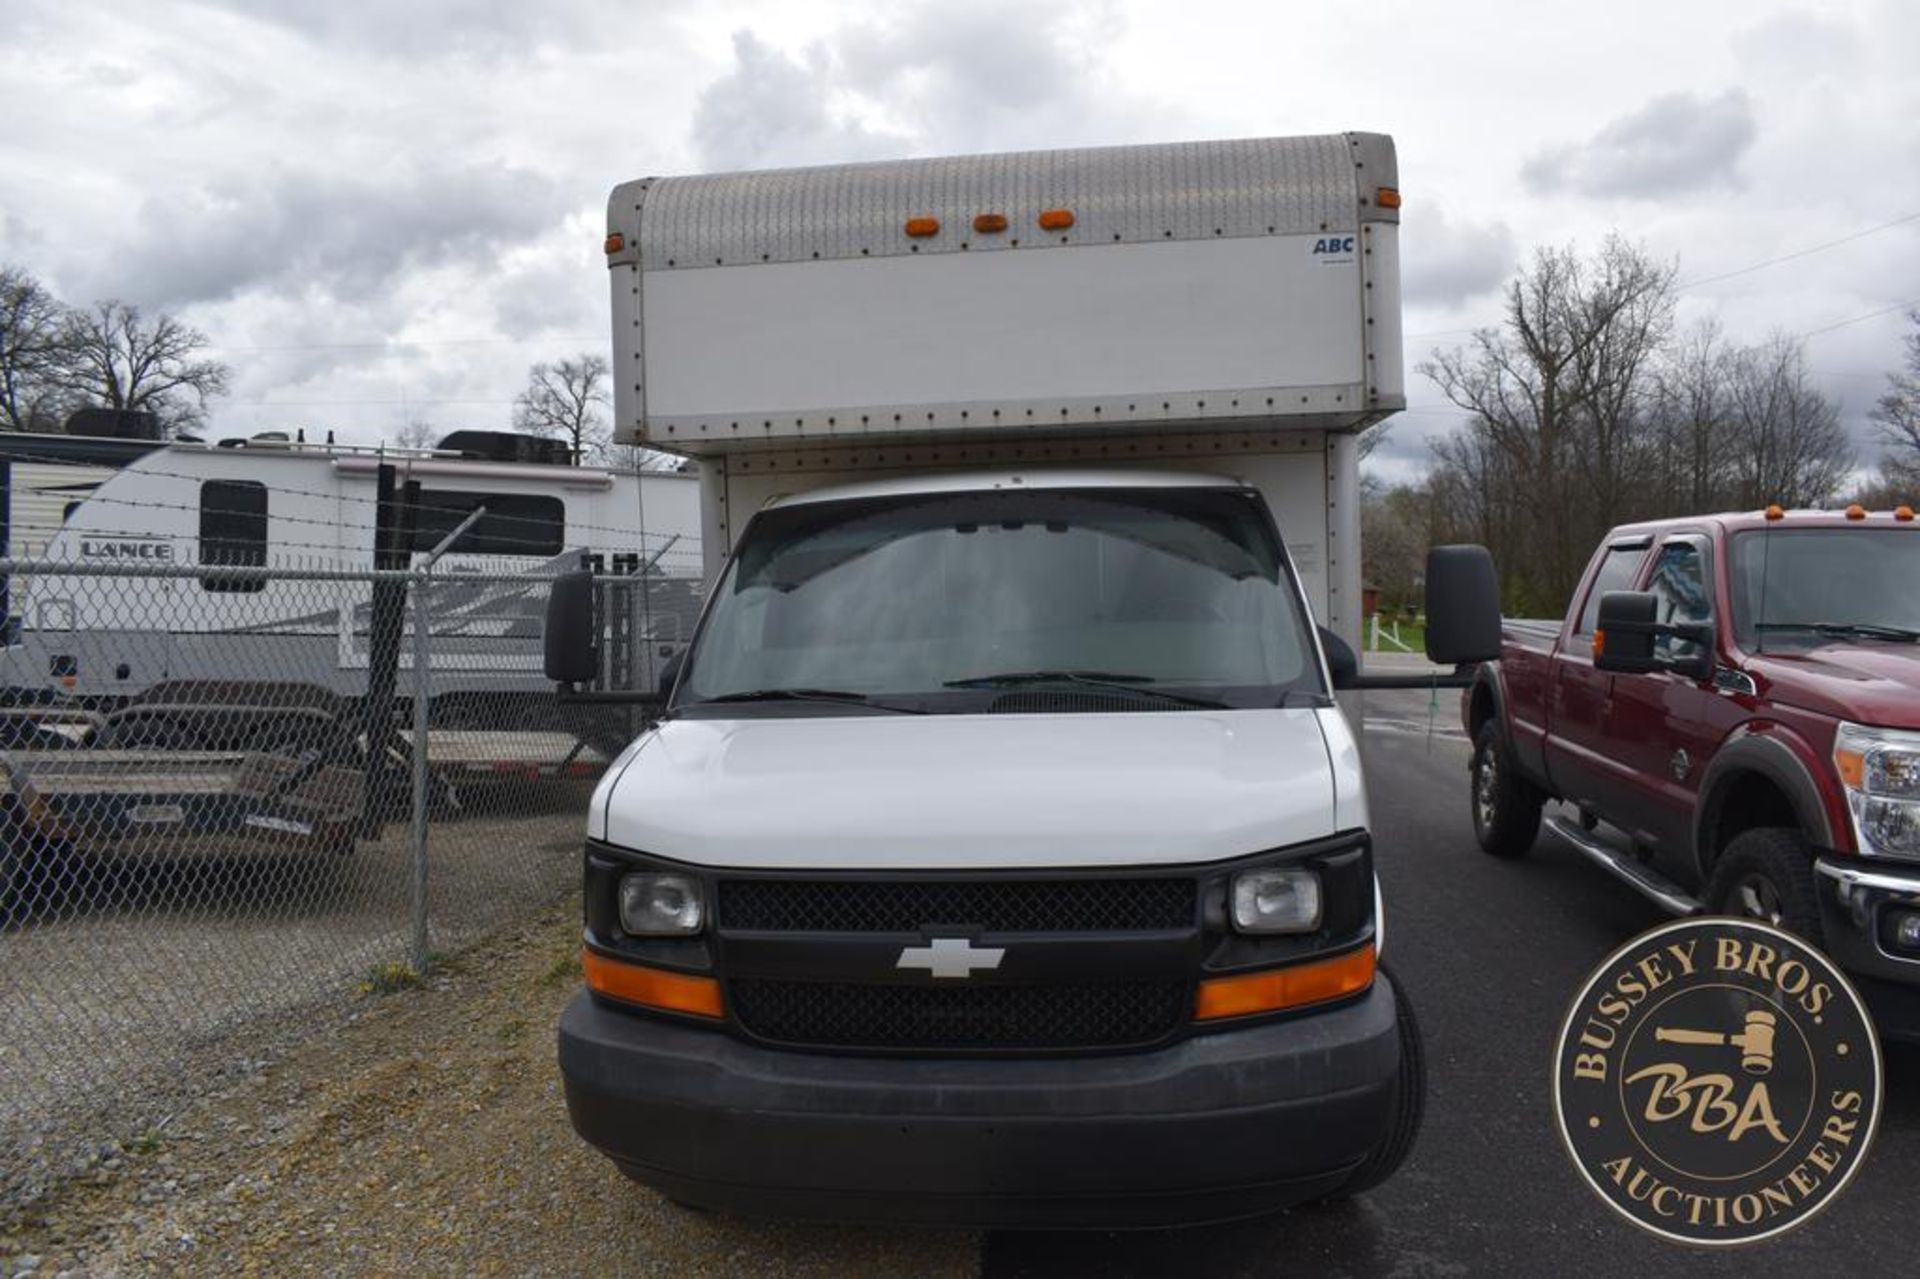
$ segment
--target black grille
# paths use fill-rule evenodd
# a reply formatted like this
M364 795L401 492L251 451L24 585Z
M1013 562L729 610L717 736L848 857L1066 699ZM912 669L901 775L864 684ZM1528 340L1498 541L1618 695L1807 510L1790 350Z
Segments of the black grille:
M728 879L720 884L718 924L723 929L762 931L917 933L929 927L959 927L994 932L1074 932L1171 930L1194 927L1196 915L1196 881L1186 878L1092 878L1075 880L881 881L760 879Z
M1170 1036L1191 1011L1191 985L1181 980L1083 985L993 986L880 985L738 979L728 985L733 1015L746 1030L762 1039L789 1045L840 1048L1000 1051L1116 1047L1150 1044Z

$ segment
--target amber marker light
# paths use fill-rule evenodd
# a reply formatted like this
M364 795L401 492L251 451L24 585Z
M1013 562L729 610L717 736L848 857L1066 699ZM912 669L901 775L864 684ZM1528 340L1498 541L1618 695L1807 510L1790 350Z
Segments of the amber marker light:
M616 232L608 234L604 243L605 254L611 255L622 251L625 246L625 239L623 234Z
M994 234L1006 231L1009 225L1006 215L997 213L983 213L975 216L972 223L974 231L981 234Z
M930 216L920 216L907 219L904 225L905 234L912 238L927 238L938 234L941 225L938 218Z
M1376 190L1376 204L1382 208L1398 210L1402 205L1402 199L1401 194L1397 189L1383 187Z
M1848 505L1845 511L1845 518L1851 521L1863 520L1868 516L1864 506L1858 503Z
M1075 215L1071 210L1060 208L1053 208L1042 211L1037 218L1038 225L1044 230L1055 231L1070 229L1075 223Z
M1365 946L1334 958L1200 982L1194 1014L1195 1021L1226 1019L1317 1004L1362 992L1373 983L1377 961L1374 945L1370 942Z
M1769 521L1778 521L1784 518L1785 511L1779 504L1772 504L1767 507L1765 511L1765 518Z
M582 955L583 971L588 989L612 999L647 1007L713 1018L722 1017L723 1009L719 984L714 978L677 973L613 959L588 949Z
M1903 522L1910 522L1914 520L1915 514L1911 506L1903 504L1893 510L1893 516L1896 521Z
M1603 630L1595 629L1592 640L1592 656L1597 659L1605 654L1605 634Z

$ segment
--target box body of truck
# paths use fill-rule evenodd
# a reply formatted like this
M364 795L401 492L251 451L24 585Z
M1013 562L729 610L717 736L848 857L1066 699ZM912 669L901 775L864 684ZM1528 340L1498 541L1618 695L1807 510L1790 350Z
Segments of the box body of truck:
M711 597L659 723L613 762L591 804L585 887L587 989L562 1019L560 1059L575 1127L633 1177L689 1203L790 1216L1015 1225L1161 1225L1244 1215L1375 1185L1404 1159L1421 1106L1418 1041L1404 997L1377 969L1381 928L1357 743L1333 698L1326 648L1359 638L1358 432L1401 406L1396 176L1390 139L1348 134L640 180L614 190L608 217L620 438L698 459Z

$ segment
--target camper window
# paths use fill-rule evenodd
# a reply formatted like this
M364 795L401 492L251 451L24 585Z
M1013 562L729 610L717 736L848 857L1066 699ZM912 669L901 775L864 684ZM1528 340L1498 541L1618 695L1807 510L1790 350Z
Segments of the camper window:
M265 566L267 559L268 492L265 485L256 481L212 480L201 485L199 535L201 565ZM264 590L266 578L230 577L202 578L203 588L210 592L251 593Z
M553 557L565 550L565 503L559 498L550 496L438 490L423 490L416 522L414 550L421 553L430 552L478 507L485 507L484 515L449 548L450 553L474 555Z

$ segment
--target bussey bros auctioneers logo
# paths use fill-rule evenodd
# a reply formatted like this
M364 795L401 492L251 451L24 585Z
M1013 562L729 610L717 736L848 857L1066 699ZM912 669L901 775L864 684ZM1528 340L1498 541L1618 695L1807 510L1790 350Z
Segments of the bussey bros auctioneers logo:
M1882 1098L1882 1067L1873 1027L1857 993L1826 957L1793 935L1756 921L1703 917L1652 930L1617 951L1596 969L1570 1008L1555 1050L1553 1090L1558 1126L1579 1173L1610 1207L1650 1232L1684 1243L1727 1245L1761 1240L1803 1223L1834 1198L1858 1170L1876 1131Z

